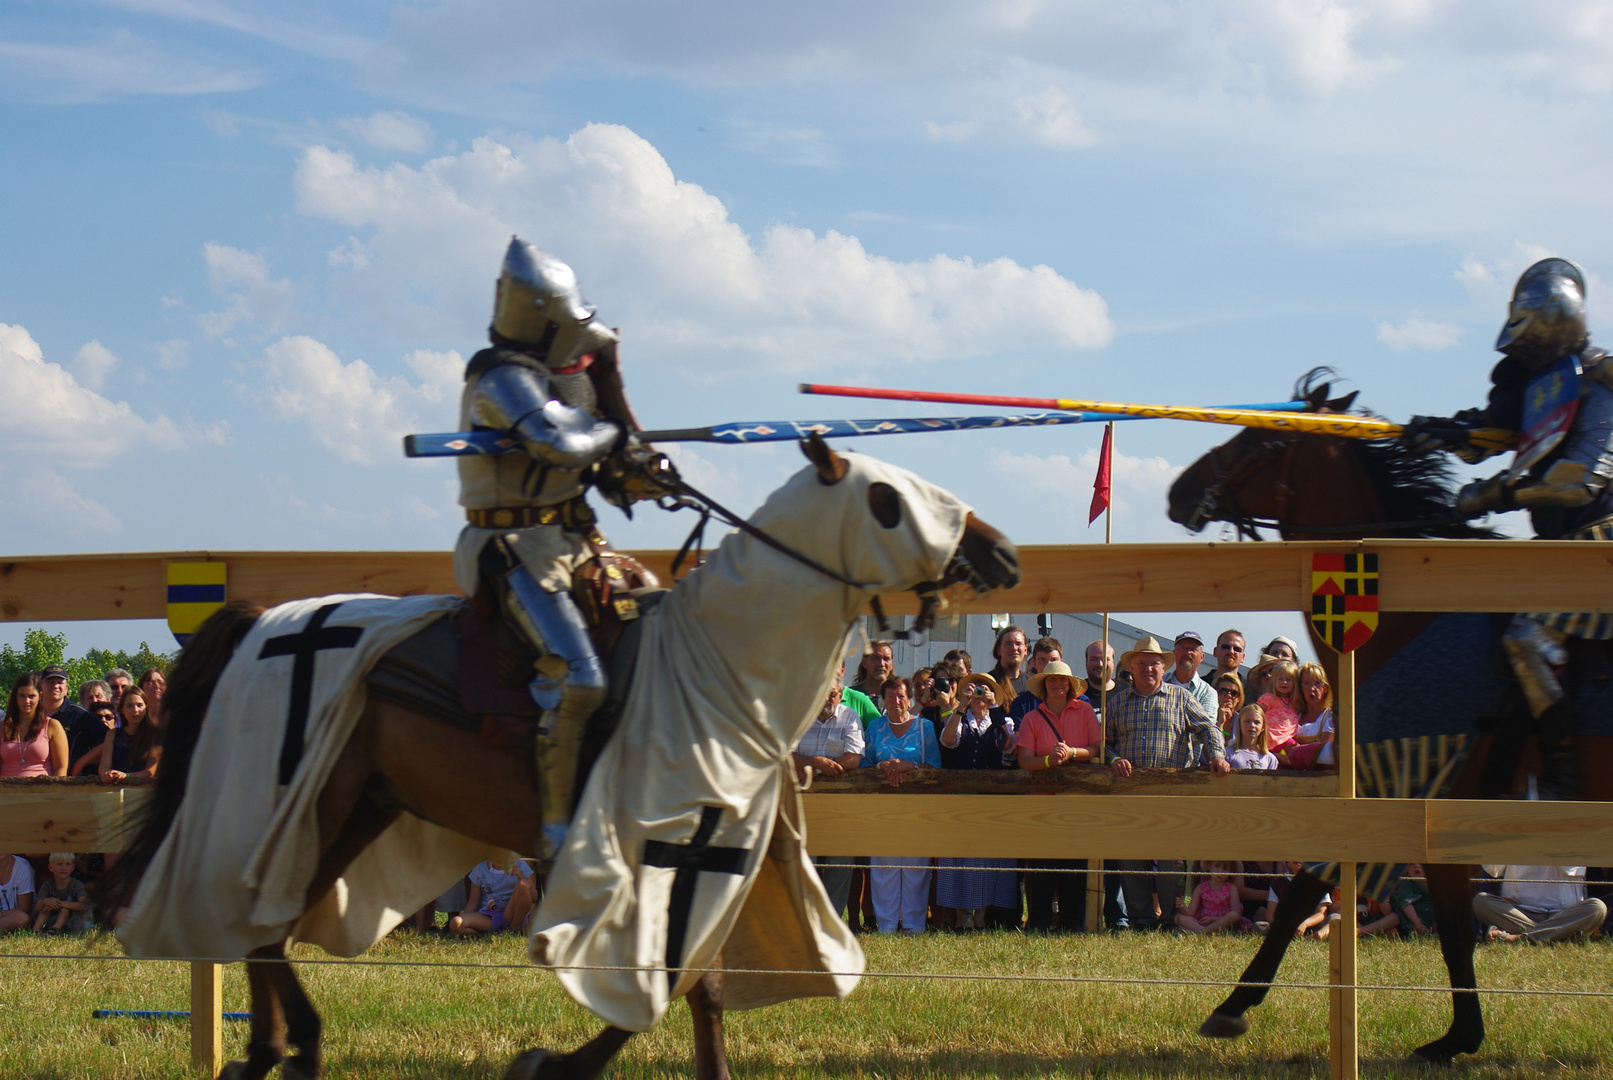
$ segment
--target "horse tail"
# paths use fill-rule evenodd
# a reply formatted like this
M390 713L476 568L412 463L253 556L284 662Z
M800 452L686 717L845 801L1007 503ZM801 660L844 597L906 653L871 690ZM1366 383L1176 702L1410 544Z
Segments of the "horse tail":
M170 675L163 701L162 729L159 736L162 754L152 795L136 819L136 831L122 858L106 872L95 888L97 920L110 927L114 912L130 902L142 876L170 830L185 793L190 765L210 699L229 660L266 608L248 601L231 601L210 616L186 642Z

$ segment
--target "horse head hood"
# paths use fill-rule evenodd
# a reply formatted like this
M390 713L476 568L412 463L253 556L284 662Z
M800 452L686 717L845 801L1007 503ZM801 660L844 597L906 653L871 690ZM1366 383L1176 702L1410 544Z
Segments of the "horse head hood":
M951 493L901 468L858 453L846 452L803 469L772 494L749 522L828 568L876 592L900 591L941 578L963 535L971 508ZM801 572L821 576L809 568L796 564Z

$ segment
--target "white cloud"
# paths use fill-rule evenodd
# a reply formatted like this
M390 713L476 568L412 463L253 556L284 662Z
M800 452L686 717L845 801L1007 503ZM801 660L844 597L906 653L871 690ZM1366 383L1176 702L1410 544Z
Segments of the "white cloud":
M945 123L925 121L924 127L927 137L934 143L965 143L971 141L978 135L981 125L976 121L960 121Z
M19 474L4 486L7 505L28 507L25 520L66 532L82 544L85 533L101 533L121 530L124 522L106 506L79 493L70 481L54 470L47 467L30 469ZM16 541L24 538L15 534L22 531L13 524L11 530ZM71 523L70 529L62 530L61 525L52 523Z
M378 458L399 455L401 435L422 430L417 409L451 400L463 376L464 361L456 352L436 353L422 350L412 354L405 361L422 381L415 385L400 377L383 377L361 359L345 363L323 343L306 336L287 336L265 349L265 371L269 398L282 419L302 423L316 442L350 462L367 465Z
M1044 456L992 450L989 455L990 465L1015 491L1036 492L1040 505L1059 521L1069 522L1058 533L1078 540L1088 534L1088 518L1099 457L1098 448L1086 448L1076 460L1062 454ZM1117 452L1112 457L1111 498L1116 542L1182 542L1185 532L1169 520L1164 510L1170 485L1183 470L1162 457L1134 457ZM1094 539L1101 541L1104 524L1101 518L1090 526Z
M81 384L92 390L99 390L103 388L107 377L119 362L118 358L98 340L92 340L80 348L71 363L72 370Z
M812 127L742 119L729 122L735 134L735 142L742 149L782 164L805 167L827 168L836 165L838 158L837 152L821 130Z
M221 244L209 243L204 246L204 258L207 265L209 285L214 293L229 300L225 311L200 315L197 320L208 335L217 336L227 333L243 320L256 324L265 332L274 332L283 328L294 311L295 289L289 280L271 278L266 258L260 253L251 253Z
M361 240L365 260L349 260L351 290L389 309L377 318L445 335L485 319L495 261L511 233L519 233L574 264L589 296L610 324L625 327L635 345L697 369L766 362L797 370L825 357L936 360L982 356L1013 348L1067 349L1105 346L1115 333L1103 299L1044 265L1026 267L1004 258L983 262L943 255L906 263L870 254L855 237L779 224L754 239L729 219L724 203L698 186L678 179L654 146L624 127L593 123L564 140L477 140L469 152L437 158L421 166L361 167L350 155L317 145L302 154L295 181L301 211L371 232Z
M45 362L41 348L23 326L0 323L0 399L9 404L0 414L0 444L9 448L4 456L36 464L45 460L62 467L89 467L105 465L141 448L176 450L185 447L185 439L165 415L149 421L135 414L127 403L111 401L81 384L62 365Z
M433 131L430 123L397 110L376 112L367 117L350 117L339 120L337 125L378 150L408 153L417 153L429 149L433 140Z
M171 339L157 344L157 358L156 365L160 370L173 371L180 370L189 363L189 342L184 339Z
M1012 102L1019 124L1033 140L1051 146L1073 148L1091 145L1097 138L1095 133L1074 107L1068 95L1056 88L1049 88L1040 92L1023 96Z
M1395 350L1421 350L1430 351L1448 348L1458 344L1466 331L1460 326L1413 317L1398 324L1380 322L1377 329L1377 340Z

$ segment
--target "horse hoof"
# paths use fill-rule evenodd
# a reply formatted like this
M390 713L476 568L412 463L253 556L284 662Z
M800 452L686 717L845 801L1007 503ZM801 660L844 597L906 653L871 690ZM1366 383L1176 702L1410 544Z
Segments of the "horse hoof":
M282 1070L282 1080L318 1080L320 1069L301 1055L295 1055L283 1061Z
M1241 1015L1232 1015L1213 1013L1201 1025L1199 1032L1202 1037L1233 1039L1245 1034L1249 1029L1249 1021Z
M558 1056L544 1048L537 1048L523 1053L514 1060L504 1075L504 1080L538 1080L549 1062L558 1060Z
M1457 1039L1447 1035L1413 1051L1409 1059L1413 1063L1441 1066L1450 1066L1456 1057L1465 1053L1475 1053L1478 1049L1478 1041Z
M249 1062L244 1059L237 1059L229 1062L219 1072L217 1080L239 1080L247 1075L246 1070Z

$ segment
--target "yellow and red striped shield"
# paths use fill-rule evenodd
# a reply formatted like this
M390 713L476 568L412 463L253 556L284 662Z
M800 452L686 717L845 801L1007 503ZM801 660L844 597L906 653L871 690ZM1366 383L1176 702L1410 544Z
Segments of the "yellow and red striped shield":
M1378 625L1378 554L1363 553L1315 553L1312 560L1312 625L1317 635L1338 652L1350 652L1371 638Z

